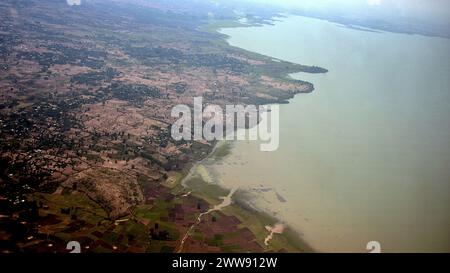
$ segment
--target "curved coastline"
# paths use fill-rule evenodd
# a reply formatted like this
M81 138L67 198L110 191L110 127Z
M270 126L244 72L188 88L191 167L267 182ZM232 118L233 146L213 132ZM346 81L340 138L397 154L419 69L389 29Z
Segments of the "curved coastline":
M228 204L228 207L235 206L240 210L250 213L256 217L265 224L261 227L268 233L263 235L262 240L267 247L268 237L273 238L273 236L282 236L293 246L299 250L298 252L318 252L302 239L301 234L277 217L255 207L245 200L245 191L241 189L228 189L220 184L213 184L223 189L234 193L230 196L231 204ZM279 104L286 104L298 94L307 93L312 93L315 89L312 83L294 78L292 75L300 72L313 74L322 73L328 73L327 69L317 66L306 66L298 64L301 68L298 72L287 73L283 76L287 80L292 80L305 85L307 88L303 90L296 90L288 94L288 97L280 99L275 103ZM202 165L205 161L210 160L219 161L229 153L228 150L218 158L214 158L217 151L223 143L215 141L212 145L211 151L203 158L195 162L188 167L188 172L180 178L179 183L182 187L189 190L190 195L193 189L187 182L197 174L197 168ZM216 23L205 28L206 31L221 35L224 41L229 46L233 47L227 42L228 36L220 32L221 28L249 27L260 26L270 24L270 20L276 20L272 17L269 21L262 24L258 23L250 23L244 24L237 21ZM236 49L255 55L273 60L273 57L263 55L240 48ZM268 229L268 227L274 227L280 225L284 226L282 230L278 232L274 232ZM217 207L217 204L213 204L202 198L209 203L211 207L208 212ZM224 213L238 216L236 213L220 209ZM274 102L263 102L257 104L262 105ZM189 229L184 236L183 241L189 234ZM199 220L204 213L199 215ZM281 60L275 59L275 61L283 61ZM182 249L183 242L180 249Z
M268 234L261 234L261 241L264 242L265 240L271 233L267 228L267 226L275 226L281 224L283 225L283 232L272 234L272 236L282 236L288 241L290 245L299 250L295 252L307 252L305 253L317 252L317 250L313 249L307 242L302 239L301 234L281 219L251 205L247 200L246 190L235 188L228 189L221 184L211 184L228 192L233 193L230 197L231 203L227 204L227 208L224 207L220 207L221 211L228 215L233 215L239 217L239 213L234 212L233 206L238 210L244 211L253 217L257 218L264 225L260 227ZM188 172L181 178L179 183L183 188L188 189L189 195L193 194L207 202L210 206L209 212L220 205L211 202L205 199L202 192L194 192L192 188L188 183L189 179L197 175L197 168L205 162L209 160L219 161L228 154L221 154L220 158L215 158L216 152L225 143L221 142L222 143L215 143L213 148L207 156L201 160L196 162L190 167ZM225 198L222 196L216 196L219 200ZM198 216L201 217L207 213L203 213ZM184 240L189 231L183 237ZM193 226L198 225L197 221ZM205 183L210 183L206 181L202 181ZM247 227L243 222L242 225Z

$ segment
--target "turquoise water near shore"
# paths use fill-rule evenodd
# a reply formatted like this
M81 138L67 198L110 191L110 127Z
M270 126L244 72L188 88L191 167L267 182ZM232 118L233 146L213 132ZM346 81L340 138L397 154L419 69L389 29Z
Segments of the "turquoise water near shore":
M306 65L316 65L329 69L327 74L298 74L293 77L312 82L316 89L314 93L298 95L280 109L280 148L274 152L259 152L259 142L236 141L232 146L230 155L221 160L204 164L217 183L229 188L237 187L246 191L250 205L269 212L299 232L299 236L318 251L346 251L365 252L368 241L379 241L383 252L412 251L450 251L450 40L446 39L394 33L355 30L326 21L303 17L289 16L270 26L221 29L222 33L229 35L228 42L232 45L273 57Z

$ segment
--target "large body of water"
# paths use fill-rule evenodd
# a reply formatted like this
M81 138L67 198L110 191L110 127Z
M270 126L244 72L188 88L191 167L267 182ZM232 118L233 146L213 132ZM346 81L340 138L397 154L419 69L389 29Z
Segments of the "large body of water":
M298 95L287 104L280 107L280 148L274 152L259 152L259 142L234 142L230 155L221 161L206 165L206 169L225 187L240 187L250 194L252 204L273 214L298 231L303 240L319 251L350 251L365 252L367 241L380 241L382 250L387 252L408 251L450 251L450 40L423 36L355 30L324 21L305 17L288 17L272 26L222 29L221 32L230 36L228 41L232 45L273 57L297 63L320 66L329 69L329 73L317 75L302 73L294 76L312 82L317 90L313 93Z

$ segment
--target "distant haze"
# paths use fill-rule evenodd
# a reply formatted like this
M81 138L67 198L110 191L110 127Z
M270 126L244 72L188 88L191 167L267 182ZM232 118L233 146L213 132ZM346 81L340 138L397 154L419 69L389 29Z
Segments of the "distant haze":
M412 18L440 24L450 24L450 1L446 0L249 0L247 1L278 5L286 7L295 7L313 11L321 10L324 11L332 11L344 14L348 14L357 13L375 17L380 16L397 17Z
M77 5L81 5L81 0L66 0L67 4L71 6Z

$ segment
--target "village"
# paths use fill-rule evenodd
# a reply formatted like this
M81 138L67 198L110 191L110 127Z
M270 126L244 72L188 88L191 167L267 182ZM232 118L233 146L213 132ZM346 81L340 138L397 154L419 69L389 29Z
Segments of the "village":
M220 35L209 32L199 32L198 27L206 23L202 17L194 19L177 15L167 21L160 11L148 8L154 17L142 19L141 8L130 8L126 16L116 10L107 15L102 13L102 0L92 6L82 5L74 9L63 2L48 10L51 1L32 0L28 5L17 5L12 1L0 2L0 13L6 15L0 23L0 91L0 150L0 232L2 252L66 252L66 243L71 240L80 241L83 251L104 252L173 252L179 245L181 236L192 224L196 216L211 206L200 192L185 196L188 191L178 183L193 164L209 155L215 145L215 141L174 140L171 135L171 126L177 120L170 115L174 105L183 104L193 107L193 98L200 96L209 104L224 106L231 103L245 105L284 102L296 94L313 91L312 84L287 78L287 74L302 71L325 71L319 68L277 61L228 46ZM264 238L257 238L257 230L264 230L264 222L251 229L240 224L251 213L236 207L241 216L219 212L209 215L188 240L185 251L264 251ZM164 36L157 35L168 30L173 34ZM270 251L282 251L284 247L277 246Z

